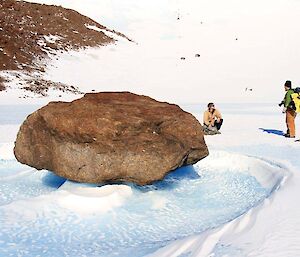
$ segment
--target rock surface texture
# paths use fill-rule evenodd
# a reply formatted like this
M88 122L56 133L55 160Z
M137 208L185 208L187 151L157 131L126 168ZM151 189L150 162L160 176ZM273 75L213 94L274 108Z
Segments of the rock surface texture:
M70 102L52 102L27 117L20 129L15 144L14 152L16 157L20 162L39 169L46 169L52 171L58 175L71 180L80 182L97 183L128 181L142 185L163 179L166 174L179 167L195 163L208 155L208 150L205 143L200 123L190 114L182 110L176 105L160 102L145 96L141 96L126 92L114 93L107 92L86 94L83 98Z

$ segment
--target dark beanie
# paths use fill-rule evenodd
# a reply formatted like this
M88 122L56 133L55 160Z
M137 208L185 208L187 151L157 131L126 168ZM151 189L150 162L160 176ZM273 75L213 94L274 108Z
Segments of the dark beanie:
M284 85L285 86L289 88L291 88L292 84L291 85L291 81L287 80Z

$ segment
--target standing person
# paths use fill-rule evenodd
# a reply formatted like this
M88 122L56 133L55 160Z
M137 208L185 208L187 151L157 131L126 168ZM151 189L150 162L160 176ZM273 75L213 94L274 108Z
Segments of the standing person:
M280 105L284 105L282 112L285 113L286 113L286 122L287 130L286 134L284 134L285 137L290 138L295 138L295 122L296 114L297 114L293 108L291 94L295 93L294 92L292 88L292 84L289 80L285 82L284 87L284 88L286 92L283 100Z
M216 109L214 103L210 103L207 105L208 109L204 112L203 119L204 134L220 134L220 132L219 131L223 123L223 119L221 114L219 110Z

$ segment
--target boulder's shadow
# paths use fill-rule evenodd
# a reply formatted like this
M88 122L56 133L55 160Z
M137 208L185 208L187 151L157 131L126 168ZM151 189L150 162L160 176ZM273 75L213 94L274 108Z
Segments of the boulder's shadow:
M171 190L176 187L176 186L180 181L185 180L193 180L201 178L192 165L188 165L190 166L185 166L177 169L169 173L163 180L152 183L154 184L142 186L135 185L134 187L139 190L143 192L146 192L156 190Z
M49 187L58 189L66 180L67 179L58 176L50 172L42 178L42 182L44 185Z
M264 132L266 132L270 134L276 134L274 135L284 136L284 132L280 130L270 129L258 128Z
M185 166L177 169L169 173L163 180L155 182L150 185L140 186L136 184L123 182L115 182L100 184L97 186L100 187L106 185L123 184L131 186L135 188L140 191L145 192L156 190L170 190L176 187L179 182L183 180L192 180L201 178L198 173L197 173L192 165L188 165L190 166ZM42 179L42 183L46 186L57 189L64 184L67 179L58 176L53 173L49 172L49 173L45 175Z

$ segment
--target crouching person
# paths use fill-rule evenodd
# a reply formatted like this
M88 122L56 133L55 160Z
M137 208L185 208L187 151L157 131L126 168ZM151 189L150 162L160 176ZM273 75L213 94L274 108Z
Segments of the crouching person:
M219 131L223 123L223 120L220 111L216 109L213 103L209 103L207 107L209 108L204 112L203 119L203 130L205 135L209 135L220 134L220 132Z

